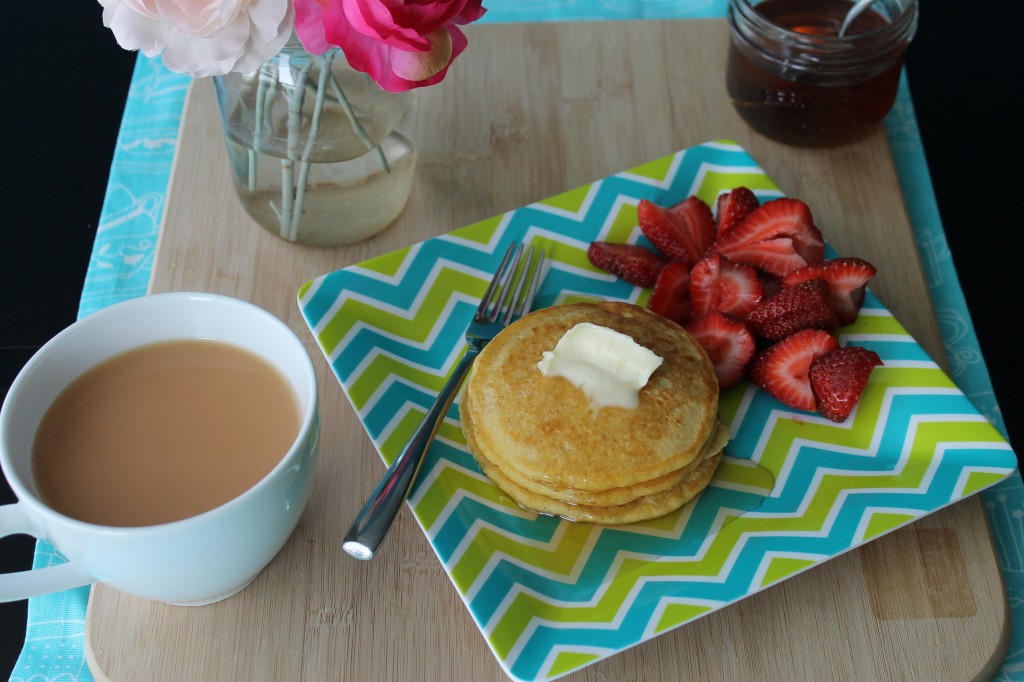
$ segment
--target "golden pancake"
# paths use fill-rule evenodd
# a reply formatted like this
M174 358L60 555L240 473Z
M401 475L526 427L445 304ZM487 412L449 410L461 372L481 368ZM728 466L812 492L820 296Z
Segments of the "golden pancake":
M605 302L563 305L536 311L510 325L488 344L475 362L462 403L462 419L482 455L516 474L518 480L539 482L554 488L599 492L643 484L682 470L695 461L717 426L718 386L710 360L697 342L680 326L641 307L629 303ZM566 378L544 376L537 366L545 351L551 351L565 332L580 322L589 322L624 333L665 360L639 392L639 405L633 409L612 406L593 411L583 391Z
M621 525L656 518L675 511L694 498L708 486L721 458L721 452L705 460L678 483L668 490L639 498L621 505L609 506L576 505L533 493L517 485L502 474L501 470L483 459L477 458L482 470L496 485L519 505L535 511L559 516L571 520L607 525Z
M491 465L500 469L502 474L517 486L536 494L571 504L607 506L620 505L638 498L667 490L675 486L689 473L695 469L706 459L721 452L729 438L727 429L718 423L694 460L683 468L650 480L600 491L591 491L568 487L560 487L546 481L537 481L521 474L493 452L483 451L474 435L474 420L464 418L462 424L470 451L487 459ZM471 399L467 393L462 399L461 411L472 414Z

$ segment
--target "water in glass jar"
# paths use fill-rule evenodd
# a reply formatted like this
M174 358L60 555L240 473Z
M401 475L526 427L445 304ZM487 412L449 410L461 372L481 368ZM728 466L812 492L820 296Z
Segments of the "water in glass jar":
M304 163L288 159L275 150L253 150L251 139L241 140L230 133L227 137L227 148L238 195L245 210L260 225L284 239L313 246L339 246L359 242L377 233L396 219L402 211L409 196L414 175L416 154L413 144L400 133L392 132L379 144L388 162L389 172L383 168L375 152L367 152L356 158ZM281 220L281 215L292 215L291 219ZM295 188L301 188L301 202Z

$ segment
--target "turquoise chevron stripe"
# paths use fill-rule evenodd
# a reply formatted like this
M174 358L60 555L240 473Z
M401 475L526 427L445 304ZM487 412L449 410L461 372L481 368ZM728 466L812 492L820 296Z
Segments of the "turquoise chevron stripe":
M1008 444L870 291L858 321L839 331L840 342L870 347L883 359L854 414L843 425L787 408L747 384L723 392L720 412L734 436L712 485L690 505L661 519L619 528L572 523L515 507L479 470L465 446L456 402L429 453L408 503L501 666L516 680L554 679L732 603L1004 479L1017 465ZM590 267L585 250L593 239L646 243L636 224L636 205L642 197L667 205L695 193L712 204L718 193L743 183L765 200L782 194L746 151L730 141L714 140L456 231L318 278L301 287L298 300L306 321L383 460L390 463L410 437L462 352L464 330L509 241L522 240L547 250L548 263L536 307L588 298L645 302L647 293Z

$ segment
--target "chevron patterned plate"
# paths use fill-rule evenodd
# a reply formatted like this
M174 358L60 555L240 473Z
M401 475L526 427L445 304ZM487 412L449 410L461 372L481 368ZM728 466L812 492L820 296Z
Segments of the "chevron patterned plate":
M573 523L520 510L484 477L467 451L455 403L428 456L408 504L503 669L516 680L554 679L728 605L993 484L1013 472L1017 460L1008 445L870 291L857 323L840 330L840 341L873 348L883 359L855 412L843 425L787 408L747 384L722 393L721 416L734 436L712 485L684 510L650 522L617 528ZM298 300L305 319L385 464L393 461L422 418L463 350L463 332L509 240L522 240L545 248L548 266L535 308L586 299L624 300L644 304L648 293L591 268L584 254L591 240L644 242L636 225L636 204L642 198L669 205L695 193L712 205L720 192L742 183L764 200L782 194L747 152L731 141L713 141L700 145L516 210L315 279L301 287Z

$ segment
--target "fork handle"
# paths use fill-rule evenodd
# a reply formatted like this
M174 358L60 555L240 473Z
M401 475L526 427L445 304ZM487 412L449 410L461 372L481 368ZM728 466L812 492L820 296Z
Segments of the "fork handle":
M427 450L432 442L466 375L481 348L470 345L447 381L438 397L402 453L396 458L357 515L342 544L344 550L356 559L368 560L373 557L390 529L399 510L406 499L419 470Z

